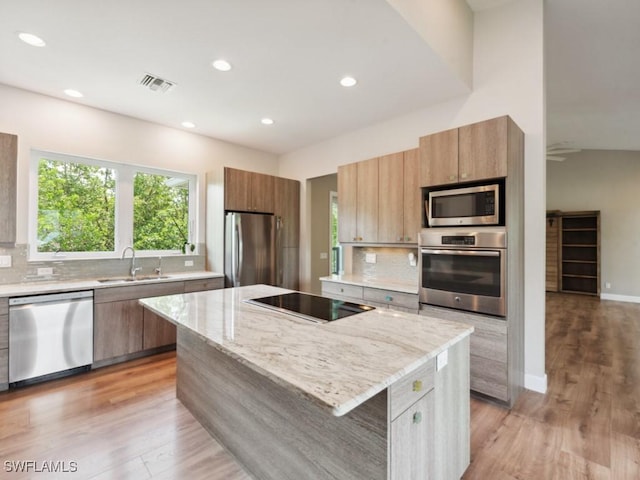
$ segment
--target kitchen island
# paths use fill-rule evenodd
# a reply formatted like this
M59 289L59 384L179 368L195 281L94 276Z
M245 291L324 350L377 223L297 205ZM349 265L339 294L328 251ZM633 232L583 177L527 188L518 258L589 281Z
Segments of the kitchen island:
M245 302L249 300L291 291L259 284L254 286L143 299L141 304L177 325L177 396L205 428L237 458L256 479L448 479L460 478L469 463L469 336L474 329L453 322L378 308L327 323L319 323Z

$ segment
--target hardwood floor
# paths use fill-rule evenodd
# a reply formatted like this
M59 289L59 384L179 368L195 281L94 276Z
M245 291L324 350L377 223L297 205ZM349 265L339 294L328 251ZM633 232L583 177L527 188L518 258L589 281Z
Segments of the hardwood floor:
M640 478L640 304L602 301L595 297L548 293L546 309L546 369L548 377L548 392L544 395L525 390L510 413L497 407L476 400L472 401L472 462L463 479L556 479L560 480L587 479L635 480Z
M640 479L640 305L605 301L579 295L547 294L546 363L549 387L546 395L526 391L511 411L476 399L471 402L471 441L472 463L463 478L486 480L606 479L623 480ZM76 479L216 479L245 480L250 479L235 461L194 419L175 397L175 355L168 353L64 379L0 394L0 478L21 479L71 478ZM42 470L46 462L61 462L57 468L78 468L76 472L52 474L36 473L35 468ZM20 461L36 461L29 473L9 472Z

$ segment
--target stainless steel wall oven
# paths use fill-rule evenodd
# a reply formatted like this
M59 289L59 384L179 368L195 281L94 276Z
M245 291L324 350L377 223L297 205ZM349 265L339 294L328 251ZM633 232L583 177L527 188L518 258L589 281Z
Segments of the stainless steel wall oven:
M506 316L506 233L504 228L479 229L475 231L464 231L438 228L440 229L422 229L420 236L420 303L448 307L497 316Z

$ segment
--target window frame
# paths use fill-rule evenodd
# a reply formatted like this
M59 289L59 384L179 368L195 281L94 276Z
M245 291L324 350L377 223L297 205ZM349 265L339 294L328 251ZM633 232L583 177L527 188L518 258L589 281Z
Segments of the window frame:
M101 258L120 258L124 248L133 245L134 205L134 178L136 173L152 174L183 179L188 182L189 195L188 234L189 242L195 244L197 209L197 192L198 176L194 174L139 165L121 163L87 157L59 153L36 149L31 149L29 180L28 236L28 260L96 259ZM38 252L37 246L38 199L39 195L39 162L42 157L47 159L60 162L75 163L112 169L115 173L115 206L114 251L86 252ZM136 250L136 256L161 256L182 255L181 248L167 250Z

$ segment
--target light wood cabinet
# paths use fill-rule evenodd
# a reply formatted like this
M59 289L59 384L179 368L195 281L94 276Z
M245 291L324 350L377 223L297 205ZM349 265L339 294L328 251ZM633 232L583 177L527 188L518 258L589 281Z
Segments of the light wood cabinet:
M338 188L338 208L339 212L338 221L338 234L340 243L347 243L357 241L357 226L356 222L357 210L357 164L353 163L338 167L338 176L337 180Z
M458 129L451 129L422 137L421 136L419 145L421 166L420 167L421 177L420 186L444 185L458 182Z
M16 235L16 194L17 172L17 136L0 132L0 245L11 246L15 245Z
M515 381L514 377L516 373L509 361L508 351L510 343L507 321L503 318L423 305L420 314L472 325L475 329L470 338L470 388L474 391L494 398L511 405L515 398L512 385ZM511 345L512 355L515 359L518 355L517 346Z
M281 218L281 246L285 248L290 247L299 247L300 217L300 181L277 177L275 179L275 214Z
M420 138L421 174L421 186L426 187L506 177L508 172L508 161L513 149L520 147L522 133L510 117L504 116L429 135Z
M269 213L274 213L274 206L275 200L274 196L275 182L275 177L268 175L225 167L224 172L224 210Z
M338 196L339 220L338 234L340 243L376 243L378 239L378 223L379 159L376 158L338 167Z
M168 345L176 344L176 326L153 312L143 307L143 342L142 349L146 350Z
M357 186L356 193L357 197L356 204L357 208L356 221L356 225L357 241L361 242L374 243L378 241L378 222L379 172L378 167L379 163L378 158L375 158L357 163Z
M387 308L410 313L419 313L419 301L418 294L414 294L392 290L383 289L343 283L326 280L322 280L322 295L331 298L358 303L366 303L373 306L381 308Z
M176 294L223 288L223 278L208 278L184 281L164 282L142 285L122 286L99 289L94 291L94 362L100 366L127 360L129 356L148 350L176 343L176 329L172 324L141 306L138 301L141 298Z
M408 243L417 244L419 233L421 228L422 208L422 199L420 187L420 150L417 148L403 152L404 166L404 179L403 190L404 194L403 217L403 242Z
M417 235L420 229L421 220L419 176L420 162L418 149L413 149L338 167L339 239L340 243L377 243L382 244L405 243L417 243Z
M135 300L125 300L98 304L94 304L94 362L105 360L134 353L142 350L143 340L143 307Z
M434 478L434 393L430 392L424 396L391 422L390 433L390 479L395 480L426 480Z
M6 390L8 387L8 325L8 298L0 298L0 391Z
M510 129L514 127L513 121L508 116L504 116L460 127L459 132L459 160L458 165L459 181L463 182L494 178L507 177L507 161Z
M378 241L381 243L395 243L402 242L404 238L404 157L402 152L386 155L379 158L379 201L378 224Z

